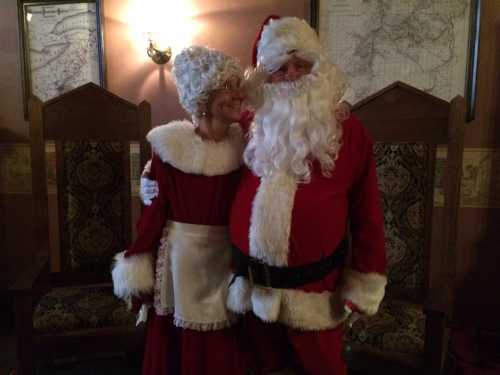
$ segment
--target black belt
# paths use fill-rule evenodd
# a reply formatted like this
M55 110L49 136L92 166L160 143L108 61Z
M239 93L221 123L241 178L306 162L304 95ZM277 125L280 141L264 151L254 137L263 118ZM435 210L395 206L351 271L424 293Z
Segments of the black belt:
M256 258L251 257L241 252L237 247L233 245L233 270L235 277L240 276L247 277L251 284L255 284L266 287L275 288L292 289L322 279L331 272L338 266L342 264L348 249L348 241L346 237L330 255L316 262L294 267L281 267L268 265Z

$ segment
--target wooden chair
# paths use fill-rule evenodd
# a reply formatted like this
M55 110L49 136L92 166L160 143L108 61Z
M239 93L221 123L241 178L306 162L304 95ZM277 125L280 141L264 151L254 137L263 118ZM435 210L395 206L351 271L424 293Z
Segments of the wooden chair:
M385 298L377 315L356 321L351 329L347 329L345 354L350 368L360 371L407 374L414 370L416 374L439 374L442 368L448 332L448 324L452 316L457 232L457 213L459 205L465 117L465 100L461 97L456 97L449 103L405 84L398 81L355 105L352 110L361 120L376 142L374 149L385 222L386 242L388 261L388 284ZM447 148L447 162L436 157L438 146ZM435 206L435 191L442 192L445 201L442 207ZM441 179L435 180L435 171L444 171Z
M135 327L135 317L126 307L124 303L113 296L110 271L113 256L131 241L130 142L139 142L141 169L151 152L144 138L151 126L150 106L146 101L136 106L93 84L89 83L44 103L35 98L30 99L30 129L33 191L36 244L31 268L21 275L11 288L15 296L17 347L17 375L33 374L38 358L53 358L142 349L144 342L144 329ZM57 193L61 272L49 273L49 234L49 217L45 146L46 141L54 141L57 171Z

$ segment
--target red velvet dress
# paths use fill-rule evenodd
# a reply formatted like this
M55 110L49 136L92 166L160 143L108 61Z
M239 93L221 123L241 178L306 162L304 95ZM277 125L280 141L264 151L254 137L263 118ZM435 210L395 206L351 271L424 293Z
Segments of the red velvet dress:
M236 332L234 327L210 331L200 331L175 327L172 323L172 316L158 316L152 308L147 323L147 340L143 368L143 375L175 374L179 373L185 375L206 374L243 373L243 364L240 360L240 354ZM187 223L210 225L227 225L228 219L229 205L234 194L239 176L239 170L226 175L209 177L199 175L187 174L169 165L163 164L161 169L156 167L159 159L153 157L152 170L160 186L169 186L164 198L155 200L152 207L146 208L139 226L139 233L147 233L145 241L154 241L157 249L163 228L167 219ZM133 246L141 246L143 240L138 240ZM164 206L158 208L163 200Z
M243 140L240 128L233 128L231 138L222 146L214 142L202 140L193 132L181 127L180 135L167 129L166 132L160 129L153 135L148 135L148 139L152 144L154 154L151 165L151 177L159 183L159 195L150 206L145 207L138 223L138 238L127 250L124 255L126 259L133 259L138 255L151 252L155 260L162 241L172 234L165 231L165 227L171 222L190 224L204 228L227 226L230 206L239 182ZM208 324L194 324L191 328L191 322L176 318L177 298L185 292L189 294L190 282L185 285L175 285L170 292L176 295L176 306L171 305L172 313L160 313L155 303L153 307L149 308L147 320L147 338L143 368L143 375L159 375L176 374L189 375L212 374L243 374L245 369L239 346L237 325L234 320L230 320L223 326L216 326ZM203 288L205 278L210 276L210 266L202 265L200 269L189 275L180 275L187 280L191 280ZM225 300L209 302L210 294L203 302L217 304L216 308L225 308ZM192 311L198 316L203 317L205 305L200 304L199 311ZM153 260L153 269L156 264L156 278L158 278L158 263ZM196 256L182 262L197 261ZM186 249L195 254L198 249ZM196 310L197 306L190 305L190 310ZM220 250L225 252L230 251L228 247ZM217 257L212 257L212 261L217 263ZM174 261L170 267L178 267ZM230 275L230 270L227 266L225 271ZM230 253L224 253L226 258L230 257ZM219 290L228 290L226 285ZM155 284L155 295L159 286ZM189 123L180 124L189 127Z

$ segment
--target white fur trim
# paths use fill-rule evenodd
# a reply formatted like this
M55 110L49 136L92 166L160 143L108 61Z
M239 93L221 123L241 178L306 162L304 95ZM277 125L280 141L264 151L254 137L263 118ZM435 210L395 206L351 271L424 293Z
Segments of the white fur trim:
M285 292L284 290L267 288L257 287L253 287L251 294L251 302L252 310L257 317L266 322L274 322L278 321L280 313L282 306L281 302L282 302L283 295Z
M345 320L350 314L340 306L336 304L336 294L327 291L319 293L310 292L306 292L299 290L285 290L283 294L282 303L282 307L279 320L294 328L305 330L319 330L333 328Z
M319 293L288 289L273 289L250 286L248 280L242 277L238 277L229 289L227 305L230 310L240 314L251 311L262 320L268 322L279 322L296 329L305 330L320 330L334 328L348 318L349 314L341 305L338 293L325 292Z
M232 325L236 322L236 317L231 317L227 320L216 322L206 323L190 322L174 316L173 322L175 326L180 327L186 329L190 329L198 331L211 331L218 330L230 327Z
M148 293L152 291L154 286L154 278L152 254L146 253L135 254L128 257L124 257L125 252L121 252L115 255L114 260L115 262L112 269L112 275L114 291L114 294L120 298L128 298L134 296L138 296L142 293Z
M347 269L344 274L341 291L342 298L352 301L362 312L368 315L374 315L377 311L385 293L385 287L387 283L387 279L385 275L374 273L362 273L351 269Z
M297 179L289 175L282 173L277 173L268 177L261 178L259 186L253 202L250 225L249 237L250 255L261 260L270 265L281 266L285 266L288 264L289 242L290 231L295 194L297 187Z
M261 37L258 43L257 58L257 64L263 66L265 70L271 73L277 70L289 57L289 52L295 50L298 56L312 62L318 62L321 52L321 47L318 36L305 20L294 17L286 17L272 20L263 28Z
M244 147L244 139L242 131L239 125L235 123L231 125L228 131L228 137L219 142L209 140L205 140L196 134L194 125L191 122L185 121L174 121L165 125L159 126L151 130L147 135L147 139L151 144L154 151L158 154L162 161L168 163L184 172L208 176L223 175L238 169L242 162L242 155Z
M250 286L246 280L242 277L236 277L232 284L230 286L228 292L227 301L227 305L228 309L236 313L242 314L246 312L251 310L251 290Z

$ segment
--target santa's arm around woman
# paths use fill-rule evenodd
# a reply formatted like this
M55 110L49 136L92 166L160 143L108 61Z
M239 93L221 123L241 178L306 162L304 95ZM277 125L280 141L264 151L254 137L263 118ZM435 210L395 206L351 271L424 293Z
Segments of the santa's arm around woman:
M166 199L160 193L152 202L149 206L145 206L137 225L137 239L125 250L115 255L112 271L112 276L115 295L129 301L132 297L138 297L152 293L154 285L154 262L155 254L160 245L163 229L167 220L167 204ZM154 155L152 159L151 166L150 177L156 179L156 174L161 165L161 161L158 156Z

